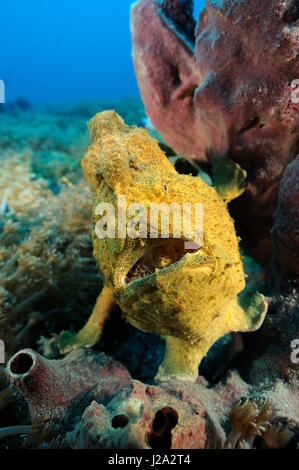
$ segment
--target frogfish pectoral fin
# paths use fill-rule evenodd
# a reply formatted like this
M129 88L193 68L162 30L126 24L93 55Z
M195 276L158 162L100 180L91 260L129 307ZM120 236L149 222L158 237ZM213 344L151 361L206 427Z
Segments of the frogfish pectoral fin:
M257 292L255 293L249 293L245 290L238 295L238 297L228 303L225 309L228 331L233 332L252 332L258 330L264 321L268 307L263 295Z
M257 292L248 294L245 289L240 295L239 293L238 302L246 316L248 323L248 328L245 330L240 331L255 331L259 329L263 322L265 318L268 308L268 304L267 304L263 295Z
M246 181L247 173L237 164L228 158L218 158L213 168L213 185L217 192L224 202L228 203L234 199L242 195L246 188Z

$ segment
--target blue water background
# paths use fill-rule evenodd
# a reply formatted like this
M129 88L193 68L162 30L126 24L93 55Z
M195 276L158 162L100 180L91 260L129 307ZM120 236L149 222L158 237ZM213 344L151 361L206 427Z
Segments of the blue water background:
M53 104L61 102L75 102L108 98L138 97L138 90L131 57L131 41L129 24L130 6L133 0L50 0L1 0L0 9L1 26L0 33L1 44L0 79L4 79L6 90L6 101L12 101L19 97L25 98L31 102ZM195 15L197 16L205 0L195 0Z

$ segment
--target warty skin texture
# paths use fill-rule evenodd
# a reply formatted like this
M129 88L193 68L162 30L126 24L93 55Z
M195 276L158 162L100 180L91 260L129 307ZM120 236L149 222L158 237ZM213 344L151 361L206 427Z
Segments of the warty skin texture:
M266 305L261 294L238 295L245 287L245 277L233 221L228 213L226 205L213 187L208 186L201 178L177 174L155 140L143 129L128 127L116 113L109 111L96 115L89 124L92 142L82 162L83 172L91 187L94 198L94 223L98 222L97 208L99 203L110 203L117 209L118 197L126 195L128 206L133 203L143 203L148 210L150 203L203 203L204 213L204 231L202 248L188 253L182 252L182 241L196 241L191 238L176 240L172 237L174 220L170 219L170 239L135 238L110 238L100 239L94 235L94 252L105 278L105 287L97 303L94 313L88 323L75 338L65 336L61 338L60 347L64 353L79 345L92 346L97 340L114 298L121 308L124 316L132 325L143 331L166 336L166 354L158 374L159 379L172 376L193 380L197 377L198 364L215 341L225 334L234 331L254 331L262 324L266 311ZM128 275L137 262L145 255L144 263L149 263L152 271L143 277L134 276L128 279ZM230 193L237 192L228 184L228 191L222 190L222 194L228 202ZM192 213L192 226L195 227L195 214ZM116 210L116 227L118 220L118 215Z

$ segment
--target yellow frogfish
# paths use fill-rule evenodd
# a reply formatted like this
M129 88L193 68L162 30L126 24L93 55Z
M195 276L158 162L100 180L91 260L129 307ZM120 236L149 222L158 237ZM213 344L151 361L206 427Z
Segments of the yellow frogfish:
M157 141L143 129L128 126L114 111L106 111L96 115L89 124L92 142L82 161L83 172L91 187L94 201L94 253L105 279L104 286L89 321L77 335L65 332L60 336L59 347L63 354L77 347L92 347L99 339L105 322L116 302L121 308L124 316L130 324L143 331L162 335L166 341L166 351L156 379L161 380L174 377L184 380L197 380L199 363L214 343L225 334L232 332L249 332L257 330L261 325L267 312L267 305L262 295L255 292L246 293L244 272L233 221L227 209L227 202L243 193L246 173L228 159L222 159L215 174L215 188L210 186L199 177L178 174L161 149ZM202 225L198 224L198 217L202 217Z

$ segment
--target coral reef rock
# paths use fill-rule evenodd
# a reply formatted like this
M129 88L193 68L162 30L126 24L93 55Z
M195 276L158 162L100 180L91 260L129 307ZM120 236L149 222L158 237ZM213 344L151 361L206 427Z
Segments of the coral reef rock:
M192 14L193 0L139 0L132 8L131 23L134 65L142 98L149 118L168 144L181 155L200 165L214 164L217 157L228 156L248 172L247 191L230 206L245 246L259 260L266 263L271 257L271 240L270 231L273 224L273 216L277 203L279 181L286 166L299 152L299 105L292 100L292 81L298 78L299 31L298 16L298 2L293 0L207 0L204 8L200 13L196 29Z
M269 306L267 316L260 330L252 334L243 337L244 347L245 352L242 359L242 371L251 383L269 385L279 380L287 387L291 387L295 396L299 397L299 363L291 359L292 345L299 337L299 308L298 267L299 255L298 251L299 219L299 188L298 184L299 162L298 156L287 168L283 176L280 187L278 207L275 216L275 223L272 232L274 255L271 261L267 278L262 289Z
M130 376L124 366L101 353L96 354L91 351L77 350L61 360L49 360L30 349L24 349L14 355L7 365L7 373L10 383L15 386L28 401L31 417L33 422L37 419L41 421L61 421L65 415L91 390L100 382L102 399L111 396L131 381Z
M274 251L274 255L285 272L291 274L299 276L299 154L294 161L288 165L282 179L280 187L278 207L275 216L275 221L272 233Z
M47 438L51 447L76 448L150 448L163 449L218 448L224 443L225 435L220 423L242 396L247 396L249 388L235 372L231 373L226 382L211 390L205 380L200 376L194 384L172 380L159 386L147 385L132 379L124 367L119 363L102 354L79 349L60 360L47 360L30 349L19 351L8 363L7 372L9 381L18 389L28 402L34 431L38 431L36 438L40 446ZM40 428L52 429L52 434L40 433Z
M177 398L176 393L166 391L159 387L149 385L133 380L130 386L124 389L109 402L106 407L93 401L85 411L75 430L67 435L64 441L72 447L129 449L127 448L142 449L188 449L196 448L201 449L219 446L221 441L221 435L218 435L216 430L203 405L198 398L192 400L192 404L181 398ZM183 395L183 386L174 389L179 394ZM186 398L189 393L184 392Z
M158 386L148 385L133 379L122 365L101 353L90 352L80 349L61 360L47 360L31 350L27 349L19 352L12 358L7 367L8 380L18 389L28 402L32 423L32 431L31 446L58 448L90 449L200 449L235 447L240 439L244 445L254 447L254 439L262 432L268 431L271 424L287 422L295 429L298 424L298 408L295 397L278 384L273 393L268 390L255 390L242 379L237 371L230 371L225 379L213 387L201 376L193 383L173 379L165 381ZM279 437L279 429L273 428L274 434L268 435L268 441L278 446L290 441L293 436L290 430ZM248 403L249 397L258 396L258 406L253 399ZM231 433L227 435L229 428L229 416L231 421ZM240 406L240 402L245 400L245 404Z

